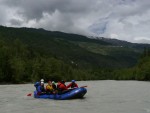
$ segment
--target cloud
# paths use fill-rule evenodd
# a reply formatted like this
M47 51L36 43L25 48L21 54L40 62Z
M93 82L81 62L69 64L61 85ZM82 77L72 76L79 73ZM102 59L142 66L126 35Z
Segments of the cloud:
M89 35L102 36L110 38L116 38L133 42L137 42L137 37L148 37L145 39L150 39L150 31L149 33L150 25L150 4L149 0L0 0L0 13L1 17L0 20L0 24L8 26L19 27L30 27L43 28L48 30L57 31L61 31L71 33L76 33L85 35Z

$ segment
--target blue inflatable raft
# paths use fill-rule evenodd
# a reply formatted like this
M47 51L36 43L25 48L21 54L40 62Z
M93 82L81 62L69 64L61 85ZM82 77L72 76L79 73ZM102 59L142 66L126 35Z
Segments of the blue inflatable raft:
M84 98L82 97L86 94L87 90L86 88L82 87L81 88L77 88L69 90L66 92L62 94L49 94L37 95L37 91L34 91L34 98L38 98L51 99L62 100L71 99L80 98Z

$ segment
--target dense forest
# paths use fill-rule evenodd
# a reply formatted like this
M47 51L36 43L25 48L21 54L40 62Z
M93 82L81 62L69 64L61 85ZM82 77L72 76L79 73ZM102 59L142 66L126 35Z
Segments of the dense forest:
M72 79L81 80L103 80L107 79L124 80L150 80L150 69L150 53L149 49L150 45L146 44L135 44L127 42L121 42L124 44L119 45L109 40L88 38L85 36L74 34L67 34L67 33L47 31L43 29L25 28L15 28L0 26L0 83L22 83L33 82L43 78L46 80L53 80L57 81L63 79L67 81Z

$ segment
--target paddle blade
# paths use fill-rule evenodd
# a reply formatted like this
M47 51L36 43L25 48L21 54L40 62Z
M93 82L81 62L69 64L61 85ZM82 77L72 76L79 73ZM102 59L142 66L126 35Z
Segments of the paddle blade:
M30 94L27 94L27 96L32 96L32 93L28 93Z

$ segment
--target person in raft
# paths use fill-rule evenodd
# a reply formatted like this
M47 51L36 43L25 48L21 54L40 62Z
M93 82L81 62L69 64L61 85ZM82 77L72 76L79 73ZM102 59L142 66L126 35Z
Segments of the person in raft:
M63 80L60 82L58 82L57 87L59 93L62 93L66 91L67 89L68 91L68 89L65 84L65 81Z
M46 92L45 88L44 87L44 82L40 82L39 86L37 88L37 94L40 95L47 93Z
M72 88L78 88L78 86L75 80L72 80L70 84L66 86L68 87L67 88L71 87Z
M42 89L44 92L45 87L44 89L44 79L39 80L41 81L35 83L34 86L36 87L36 91L39 91L37 90Z
M52 82L50 81L48 81L48 85L46 87L46 93L48 94L52 94L54 90L52 84Z

